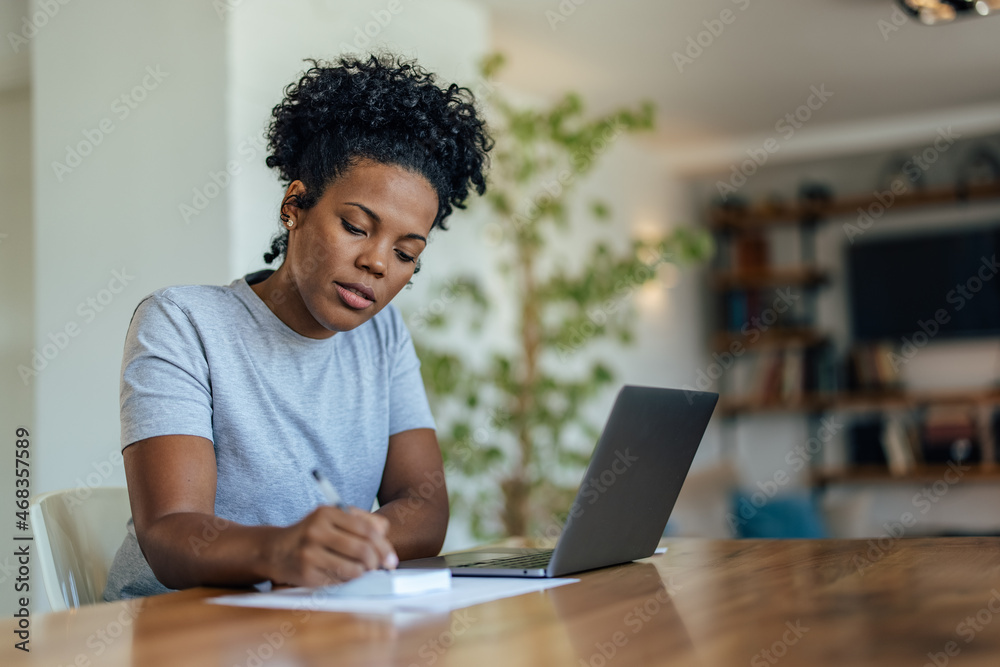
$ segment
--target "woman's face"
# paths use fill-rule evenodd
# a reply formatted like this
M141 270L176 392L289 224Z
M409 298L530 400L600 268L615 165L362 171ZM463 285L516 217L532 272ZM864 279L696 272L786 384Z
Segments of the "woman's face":
M329 185L315 205L308 210L285 204L282 211L290 217L289 240L285 261L276 274L286 273L276 284L290 287L288 298L268 304L285 323L302 335L313 338L326 338L338 332L351 330L369 320L390 302L412 277L416 260L426 245L426 240L438 211L437 193L423 176L400 167L365 159L360 161ZM289 186L286 196L305 191L300 181Z

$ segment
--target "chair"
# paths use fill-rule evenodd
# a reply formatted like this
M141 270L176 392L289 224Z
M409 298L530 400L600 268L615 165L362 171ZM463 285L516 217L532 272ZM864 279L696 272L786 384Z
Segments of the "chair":
M39 568L49 604L54 612L100 602L112 561L126 534L126 524L131 515L127 489L123 487L99 487L71 489L46 493L35 497L30 504L30 515L36 539Z

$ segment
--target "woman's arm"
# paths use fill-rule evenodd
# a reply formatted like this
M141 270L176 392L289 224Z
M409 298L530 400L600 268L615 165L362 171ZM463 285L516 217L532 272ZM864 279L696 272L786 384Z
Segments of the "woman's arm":
M345 512L333 507L319 507L298 523L288 527L246 526L215 517L216 461L212 442L199 436L169 435L144 439L125 448L123 456L137 541L156 578L167 587L178 589L202 585L217 586L250 585L267 580L285 584L317 586L350 579L383 565L394 567L397 560L386 535L390 521L357 509Z
M389 520L388 538L401 559L405 560L437 555L443 545L449 517L449 506L442 459L435 431L429 427L404 431L390 436L386 462L378 498L381 508L376 512Z

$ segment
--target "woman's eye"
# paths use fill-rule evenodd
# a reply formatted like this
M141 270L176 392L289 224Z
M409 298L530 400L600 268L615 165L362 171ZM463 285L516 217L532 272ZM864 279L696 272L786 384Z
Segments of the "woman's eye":
M342 224L345 229L349 232L356 235L364 235L364 230L353 225L346 221L342 219Z
M407 254L407 253L401 251L397 251L397 255L399 259L405 262L415 262L415 257Z

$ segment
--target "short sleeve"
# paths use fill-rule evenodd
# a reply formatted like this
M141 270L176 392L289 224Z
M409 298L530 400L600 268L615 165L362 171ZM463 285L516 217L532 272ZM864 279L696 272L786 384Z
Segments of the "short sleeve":
M135 311L127 334L123 357L120 390L121 444L123 449L134 442L155 436L175 434L200 436L213 441L211 382L204 347L195 327L183 310L166 296L154 294L142 301Z
M428 401L420 372L420 363L415 351L412 339L397 310L394 320L397 347L390 379L389 396L390 401L389 420L389 435L419 428L428 428L435 429L435 425Z

